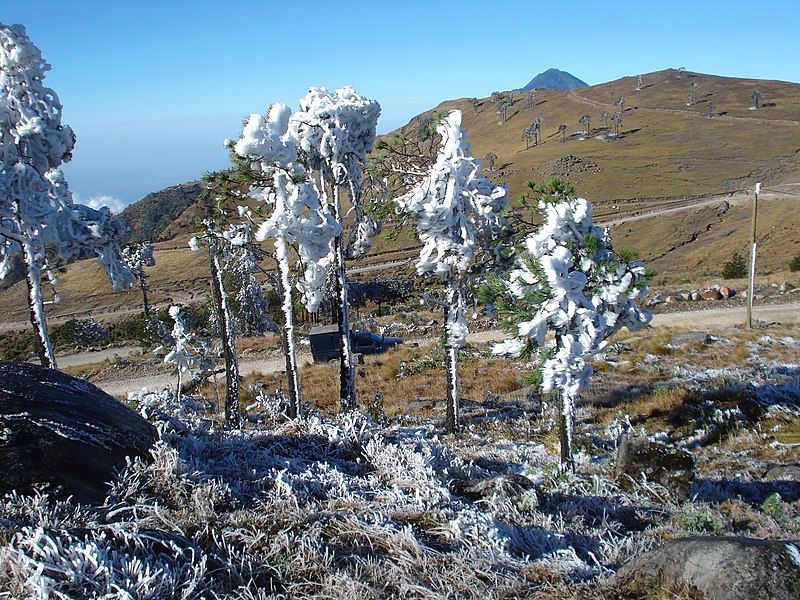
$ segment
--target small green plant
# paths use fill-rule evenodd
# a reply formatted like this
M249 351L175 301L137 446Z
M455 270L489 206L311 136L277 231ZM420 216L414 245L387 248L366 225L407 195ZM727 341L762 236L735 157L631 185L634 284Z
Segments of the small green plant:
M534 514L538 508L539 504L539 500L535 490L526 490L517 499L518 510L524 514Z
M780 495L776 492L767 497L761 505L762 512L767 516L773 518L779 518L782 512L782 503Z
M794 256L790 262L789 267L791 272L796 272L800 271L800 254L798 254Z
M746 277L747 273L747 266L744 258L738 252L734 252L730 260L724 263L722 273L723 278L728 279L737 279Z
M705 533L709 533L715 535L721 535L724 530L724 524L721 517L710 509L705 507L696 507L692 505L688 505L681 514L677 515L677 523L680 528L688 532Z

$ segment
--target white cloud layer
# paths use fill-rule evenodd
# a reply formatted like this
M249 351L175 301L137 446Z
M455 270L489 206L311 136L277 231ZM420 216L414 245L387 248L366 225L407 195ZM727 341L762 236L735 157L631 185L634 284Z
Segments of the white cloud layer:
M103 206L107 206L113 214L119 214L126 208L127 204L122 200L114 196L100 194L92 196L86 199L81 198L77 194L73 194L74 202L86 205L94 209L98 209Z

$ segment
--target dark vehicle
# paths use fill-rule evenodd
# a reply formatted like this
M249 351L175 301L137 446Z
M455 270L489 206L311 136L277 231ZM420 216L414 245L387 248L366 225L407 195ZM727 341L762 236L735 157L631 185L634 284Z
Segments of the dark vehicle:
M313 362L318 363L339 360L341 356L341 343L338 326L334 325L313 327L309 334ZM354 354L372 354L379 353L403 343L402 338L385 336L369 332L351 332L352 350Z

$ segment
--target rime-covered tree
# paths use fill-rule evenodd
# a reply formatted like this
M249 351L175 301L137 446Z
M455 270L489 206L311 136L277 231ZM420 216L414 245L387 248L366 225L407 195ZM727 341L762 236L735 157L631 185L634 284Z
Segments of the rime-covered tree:
M755 109L758 109L759 107L760 100L762 96L759 90L757 89L756 89L751 96L751 100L753 100Z
M615 106L619 106L621 111L625 112L624 111L625 97L621 97L615 102Z
M603 111L602 116L601 114L601 119L605 128L608 128L608 121L610 116L608 112L609 111Z
M494 169L495 163L497 159L498 158L496 154L492 152L488 152L485 157L485 161L489 164L489 171L493 173Z
M286 359L290 417L300 417L302 402L295 342L292 291L293 287L290 281L290 249L294 247L304 269L297 288L301 293L304 306L311 312L316 312L321 302L331 260L331 245L334 239L341 236L341 228L323 204L315 181L299 161L297 138L293 138L289 133L290 121L293 117L291 109L283 104L277 103L272 105L266 117L258 114L251 115L238 142L234 145L234 152L247 161L244 166L254 180L248 194L261 203L270 216L260 222L256 236L258 240L274 239L275 257L279 267L283 318L282 331Z
M501 319L506 330L515 337L494 347L494 352L499 355L528 358L538 355L542 360L542 388L544 392L555 391L560 394L561 460L563 469L574 470L573 443L576 399L589 386L592 370L588 360L606 345L608 339L621 328L642 329L652 316L638 307L636 300L646 295L649 276L644 264L627 260L613 251L608 231L592 225L592 205L584 199L555 194L541 198L538 205L543 220L539 230L528 236L512 270L503 278L494 278L482 291L482 298ZM555 333L551 343L545 342L548 331Z
M530 145L530 141L533 136L533 131L531 127L524 128L522 133L522 137L525 142L525 147L527 151Z
M566 134L568 126L567 125L563 123L559 125L559 131L561 134L561 141L564 142L566 141Z
M54 249L57 256L65 259L76 258L86 247L94 250L116 289L128 289L135 277L120 260L117 240L123 228L106 207L98 211L75 203L59 166L70 159L75 140L71 127L61 124L61 105L55 91L44 86L45 73L51 68L43 59L39 50L29 39L23 25L0 25L0 134L2 141L0 145L0 279L9 273L13 255L21 250L25 265L30 320L34 330L35 345L42 365L56 369L55 354L47 331L41 285L43 272L55 283L49 249Z
M180 402L183 388L184 374L190 374L194 371L203 371L209 366L204 363L204 350L200 348L202 344L194 337L184 321L180 306L174 305L169 308L169 313L175 323L171 335L174 345L164 358L164 362L175 366L178 378L177 387L177 398Z
M121 255L122 260L133 274L138 281L142 295L144 316L148 318L149 312L147 279L148 275L145 271L145 267L150 267L155 265L155 259L153 253L153 246L150 241L131 243L122 250Z
M355 372L348 311L345 260L363 256L371 246L371 238L381 230L379 224L367 214L362 204L362 165L374 141L381 105L360 95L351 87L347 86L333 92L320 88L312 88L300 102L300 110L294 113L289 120L288 134L295 143L301 158L316 179L322 202L327 205L335 221L341 225L346 219L342 207L342 193L347 193L355 218L352 233L345 245L343 228L333 239L332 268L336 274L337 310L337 322L340 327L342 355L340 363L340 398L342 411L356 408Z
M709 118L713 118L713 113L716 108L717 108L715 103L711 102L708 103Z
M526 97L527 109L531 109L535 107L537 101L537 97L535 89L530 91L529 91Z
M591 116L587 114L581 117L580 122L584 127L584 136L588 136L590 132L590 128Z
M468 101L469 103L472 107L475 113L476 115L478 111L478 107L480 104L480 100L477 98L472 97Z
M246 232L242 232L234 228L224 229L225 225L222 219L207 219L203 221L204 229L203 233L192 238L189 243L191 249L195 251L200 249L202 241L207 245L211 275L212 299L215 311L215 320L218 325L225 363L226 381L225 410L225 418L228 425L235 428L241 426L240 383L238 360L235 343L236 333L236 326L224 284L225 272L225 263L233 259L234 245L242 245L248 241Z
M535 145L538 145L541 127L541 118L537 117L534 121L532 125L532 132L534 139Z
M446 319L445 328L448 378L447 431L454 434L460 427L459 386L457 357L459 349L465 345L468 328L466 319L467 301L476 271L485 271L488 265L499 258L499 239L503 225L501 214L507 205L505 188L494 185L481 175L481 162L472 157L465 133L461 128L461 111L453 111L437 126L443 143L428 177L397 202L402 209L417 216L417 230L423 246L416 266L418 274L442 279L446 287Z
M618 111L612 116L612 120L614 124L614 131L615 137L619 135L619 129L622 124L622 113Z
M640 92L643 86L643 80L642 75L638 75L637 78L637 84L635 90Z

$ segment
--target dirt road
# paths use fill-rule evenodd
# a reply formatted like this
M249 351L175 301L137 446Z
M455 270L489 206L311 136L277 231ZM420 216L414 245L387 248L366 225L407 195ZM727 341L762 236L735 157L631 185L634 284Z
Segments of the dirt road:
M683 328L700 329L725 327L745 324L747 310L743 307L725 307L709 309L656 314L651 325L657 328ZM96 384L110 394L124 397L129 391L134 391L146 387L150 390L159 390L176 384L176 378L168 372L168 368L164 365L163 372L132 377L114 378L113 374L107 373ZM800 303L755 306L753 312L755 322L795 324L800 323ZM59 357L59 365L63 367L95 363L117 356L134 358L139 349L131 346L126 347ZM244 357L240 358L240 372L245 376L257 373L269 374L285 370L284 357ZM498 330L490 330L470 334L469 340L473 345L503 339L504 333ZM311 355L303 351L297 358L301 365L311 362ZM422 345L433 341L434 337L408 341Z

